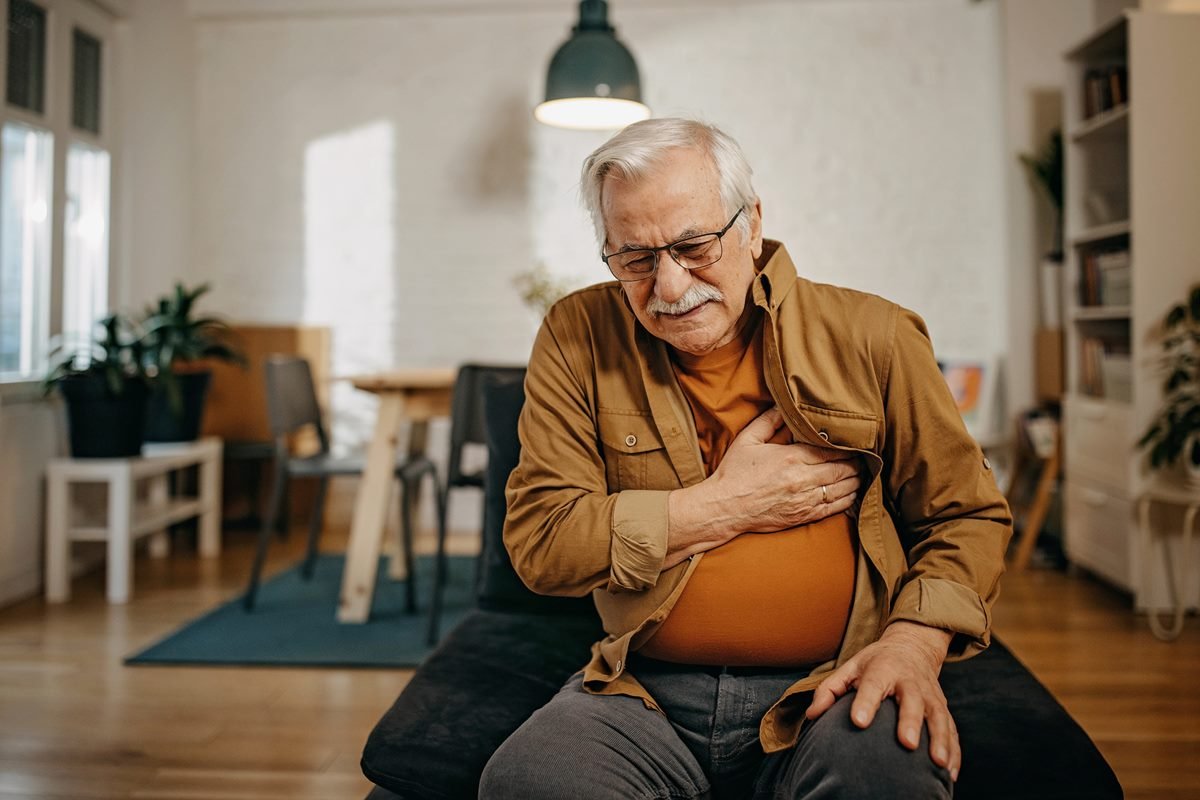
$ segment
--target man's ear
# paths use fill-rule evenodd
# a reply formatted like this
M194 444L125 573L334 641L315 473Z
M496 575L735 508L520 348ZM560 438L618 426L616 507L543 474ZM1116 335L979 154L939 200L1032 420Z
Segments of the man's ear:
M750 219L750 223L749 242L753 258L757 260L761 256L763 248L761 199L756 198L754 205L746 211Z

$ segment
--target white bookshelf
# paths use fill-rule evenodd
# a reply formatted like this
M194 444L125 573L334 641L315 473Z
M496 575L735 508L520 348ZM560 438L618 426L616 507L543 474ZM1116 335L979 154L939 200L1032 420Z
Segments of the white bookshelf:
M1107 111L1102 112L1089 118L1086 122L1080 123L1070 131L1069 137L1072 141L1079 142L1127 137L1128 131L1129 107L1128 103L1124 103Z
M1066 391L1064 402L1065 547L1069 560L1132 594L1137 608L1166 607L1161 558L1144 562L1135 517L1136 502L1151 476L1136 444L1161 402L1161 376L1154 370L1158 346L1154 335L1166 310L1200 280L1200 85L1200 14L1135 10L1106 24L1066 53L1065 120L1066 173L1065 198L1066 242ZM1128 289L1115 300L1084 291L1087 256L1127 248L1129 252ZM1085 118L1085 75L1120 64L1127 72L1127 95L1119 104ZM1089 339L1106 342L1101 375L1122 380L1096 380L1097 346L1084 343ZM1196 581L1182 589L1189 606L1200 606L1200 587ZM1169 537L1178 524L1167 518L1160 527ZM1107 389L1119 387L1123 396L1108 396Z
M1081 322L1115 320L1129 320L1131 316L1131 307L1127 305L1098 305L1100 306L1075 307L1072 318L1076 323Z

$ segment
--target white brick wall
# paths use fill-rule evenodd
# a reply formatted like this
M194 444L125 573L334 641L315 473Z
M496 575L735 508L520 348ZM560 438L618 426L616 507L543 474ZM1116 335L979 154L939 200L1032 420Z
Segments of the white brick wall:
M429 4L356 14L202 14L189 21L179 44L192 46L191 278L216 284L210 306L243 321L328 323L335 331L335 374L398 364L421 366L473 360L520 361L526 356L535 324L510 285L514 275L541 261L557 274L585 282L606 278L574 186L580 160L603 136L543 129L531 119L548 58L574 21L572 5L497 3L438 8ZM999 17L996 4L945 0L697 3L612 4L613 21L640 61L648 103L659 113L691 113L721 124L741 140L755 168L769 235L784 240L807 276L883 293L926 316L938 347L948 352L1002 354L1006 346L1004 129ZM335 395L336 435L349 441L366 436L372 401L344 390ZM133 260L127 302L138 302L139 274L162 269L144 255ZM154 224L152 208L137 225ZM181 92L190 77L177 70Z
M325 321L366 349L360 362L438 364L469 358L520 359L530 342L531 326L509 281L540 258L559 274L604 279L574 188L579 161L602 136L539 129L529 114L548 57L572 20L568 11L405 13L360 16L201 20L196 27L196 270L217 285L213 303L239 319ZM695 113L723 125L740 138L755 166L769 234L786 240L806 275L883 293L924 313L940 343L959 351L1004 349L1004 228L1003 133L998 17L994 7L944 0L917 2L757 3L740 8L640 9L615 3L613 20L640 60L649 102L657 111ZM369 128L379 136L338 153L346 172L322 178L306 173L307 154ZM330 282L365 282L386 298L366 313L352 292L337 298L311 298ZM335 192L347 223L360 216L375 220L372 232L305 216L322 207L324 191ZM382 237L364 248L363 235Z

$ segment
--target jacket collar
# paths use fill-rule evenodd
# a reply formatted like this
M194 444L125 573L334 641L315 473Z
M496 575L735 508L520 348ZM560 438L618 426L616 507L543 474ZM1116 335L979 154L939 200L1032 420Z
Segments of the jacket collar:
M762 253L755 263L757 273L751 287L753 303L774 313L797 281L797 271L784 245L776 240L764 239Z

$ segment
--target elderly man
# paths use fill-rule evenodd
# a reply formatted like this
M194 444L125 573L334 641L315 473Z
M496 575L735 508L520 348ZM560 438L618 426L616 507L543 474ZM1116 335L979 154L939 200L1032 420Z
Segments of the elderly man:
M985 648L1012 518L979 447L968 435L938 369L924 325L916 315L878 297L800 279L783 245L762 237L762 209L739 145L715 127L689 120L657 119L630 125L599 148L583 165L582 190L614 281L578 291L552 307L533 346L520 425L522 459L509 480L505 540L518 573L533 590L549 595L592 595L608 636L593 647L591 661L500 747L483 772L481 798L905 798L950 797L961 764L957 733L937 678L944 659L969 657Z

